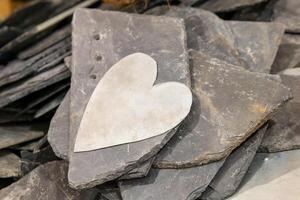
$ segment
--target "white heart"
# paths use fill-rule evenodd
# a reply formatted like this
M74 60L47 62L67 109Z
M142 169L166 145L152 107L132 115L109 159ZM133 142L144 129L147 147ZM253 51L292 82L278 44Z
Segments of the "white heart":
M156 80L157 72L157 65L155 60L146 54L140 53L136 53L125 57L110 68L99 82L94 91L88 103L79 127L74 148L74 152L88 151L98 149L144 140L162 134L175 127L187 116L190 110L192 102L192 94L190 90L186 85L176 82L168 82L152 86Z

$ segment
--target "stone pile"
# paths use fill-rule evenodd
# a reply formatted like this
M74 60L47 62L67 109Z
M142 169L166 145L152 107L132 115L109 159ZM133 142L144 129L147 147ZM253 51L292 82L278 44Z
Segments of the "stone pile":
M7 36L0 39L0 56L4 63L0 70L0 184L0 199L25 199L152 200L221 200L227 198L237 200L259 199L263 200L276 198L292 200L300 196L300 162L299 158L300 132L300 52L300 4L295 0L255 0L251 1L203 0L170 1L173 5L160 6L165 1L151 1L146 6L138 1L133 7L117 8L125 12L113 11L106 5L97 6L97 0L50 1L35 1L11 16L0 24L0 33ZM183 83L190 88L193 94L193 103L189 114L178 126L163 134L142 141L89 151L74 152L75 140L84 111L96 86L110 67L124 57L137 52L148 54L156 60L158 67L156 84L171 81ZM35 19L29 12L35 12L42 17ZM69 18L73 13L72 26ZM101 9L84 8L93 6ZM21 22L20 18L29 19Z

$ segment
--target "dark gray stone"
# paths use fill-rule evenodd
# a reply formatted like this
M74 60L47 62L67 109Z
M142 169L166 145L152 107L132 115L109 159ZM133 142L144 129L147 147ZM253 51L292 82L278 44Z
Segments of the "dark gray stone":
M60 65L41 73L34 76L10 85L0 90L0 107L3 107L30 94L46 87L53 84L65 79L69 77L70 75L68 68L66 68L64 64L60 64Z
M202 200L222 200L229 196L231 196L238 188L250 165L256 153L264 135L267 127L267 125L261 128L236 149L227 157L225 162L221 168L213 179L210 183L208 187L201 197Z
M193 200L198 198L208 185L222 165L224 161L220 161L205 165L196 167L181 169L151 169L147 177L140 179L135 179L123 181L120 181L119 184L120 189L123 200L155 200L159 199L168 200Z
M270 128L268 129L266 134L260 147L260 152L275 152L300 148L300 68L293 68L295 69L290 69L283 71L280 75L282 81L286 86L291 88L294 98L281 108L272 119L272 123Z
M280 45L274 62L272 66L271 73L275 74L289 68L293 68L300 67L300 35L294 34L285 34Z
M25 142L42 137L44 134L44 132L43 131L35 130L30 126L11 126L13 127L2 126L0 129L0 149L6 148L11 146Z
M300 33L300 1L298 0L278 0L274 7L273 13L274 21L277 22L281 23L284 25L287 32L296 33Z
M16 155L15 154L8 151L0 151L0 178L2 178L17 177L21 175L20 158Z
M63 161L53 161L38 167L18 181L5 188L0 191L0 200L28 200L39 199L56 200L60 199L61 200L67 199L78 200L88 200L87 196L91 198L90 194L95 192L92 190L77 191L72 189L68 186L67 175L67 163Z
M0 29L0 47L4 45L9 42L22 33L21 30L18 29L14 27L9 27L5 26L1 28Z
M212 13L200 9L186 8L180 8L172 7L167 14L168 16L179 17L185 19L187 34L188 47L197 51L204 52L213 58L217 58L225 61L231 64L237 65L251 71L269 73L284 32L283 28L280 24L264 22L250 22L228 21L224 21Z
M209 0L200 5L200 8L214 12L227 12L237 10L246 7L251 6L264 2L268 1L266 0Z
M74 153L73 148L78 127L87 102L98 82L109 68L123 57L136 52L142 52L150 55L158 62L158 77L156 83L171 81L177 81L190 85L190 78L188 66L188 56L185 44L186 40L184 24L182 20L173 18L130 14L83 9L79 9L75 13L73 20L73 37L71 97L70 112L70 138L69 155L70 159L69 178L69 182L72 187L77 188L91 187L117 178L135 168L156 154L168 141L175 133L174 129L162 135L139 142L111 147L88 152L82 152ZM101 55L101 60L95 59ZM172 37L169 37L169 33L172 33Z
M278 81L274 80L273 76L267 74L250 72L245 70L240 67L234 66L224 62L195 51L191 51L191 60L192 86L194 94L194 99L190 115L184 120L178 132L166 145L159 153L154 163L155 167L162 168L178 168L195 166L200 165L221 159L227 156L261 126L265 122L270 118L272 113L276 111L281 105L291 98L290 91Z

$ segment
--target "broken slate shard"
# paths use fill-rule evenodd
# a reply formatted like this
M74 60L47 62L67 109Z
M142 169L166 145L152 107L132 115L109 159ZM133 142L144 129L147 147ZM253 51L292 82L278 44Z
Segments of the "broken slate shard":
M221 168L213 179L210 183L205 192L201 195L201 200L221 200L227 197L232 195L238 188L250 165L256 153L264 135L267 127L267 125L262 127L242 144L238 147L227 157L225 162Z
M253 196L257 200L272 200L276 199L293 200L297 199L300 195L300 186L299 182L300 172L300 150L294 150L292 151L288 151L277 153L272 153L268 154L262 153L258 153L252 163L242 183L241 187L238 192L228 200L253 200Z
M162 199L167 200L194 200L201 196L202 193L208 185L222 165L224 161L218 161L206 165L189 168L181 169L156 169L152 168L149 173L145 178L139 179L133 179L119 182L119 185L122 197L123 200L145 200L143 199L152 200Z
M44 132L43 131L35 130L31 130L33 129L29 126L16 126L12 127L2 126L0 129L0 149L2 149L8 147L25 142L42 137L44 134Z
M20 158L16 155L15 154L8 151L2 151L4 150L0 151L0 178L2 178L17 177L21 175Z
M53 150L57 157L59 157L65 160L68 160L69 134L69 112L70 96L69 92L68 92L60 105L57 110L51 121L47 136L49 142ZM153 158L151 158L140 165L136 168L133 169L119 178L120 179L125 179L138 178L143 177L147 175L151 166L153 162Z
M158 76L155 84L171 81L180 82L189 86L190 80L188 61L188 57L185 44L186 40L184 24L182 20L168 17L143 16L139 15L86 9L80 9L75 12L73 20L73 36L72 68L70 116L70 135L69 158L70 163L69 168L69 182L72 187L77 188L91 187L117 178L135 168L156 154L174 134L175 130L169 132L143 141L87 152L74 153L73 149L77 131L85 108L94 89L105 73L110 67L122 58L130 54L138 52L142 52L151 56L157 62L158 70ZM167 33L171 33L175 36L171 37Z
M295 149L300 148L300 68L295 68L293 69L289 69L285 70L280 74L283 84L284 84L291 89L294 98L282 107L271 120L271 125L266 134L260 147L260 151L265 152L274 152Z
M179 129L177 134L168 142L158 155L154 165L159 168L178 168L195 166L204 164L212 161L219 160L227 156L253 133L265 122L270 118L272 113L278 109L281 105L291 98L290 90L278 82L273 80L272 75L250 72L224 62L195 51L191 51L191 59L190 59L192 78L192 88L194 95L194 99L190 114L183 122Z
M189 112L192 101L192 95L190 89L182 83L170 82L161 83L158 85L153 85L156 79L157 71L157 66L156 62L151 56L141 53L134 53L123 58L110 68L99 82L92 94L83 114L78 130L74 148L74 152L88 151L141 141L163 134L175 127L186 117ZM119 103L122 99L122 104Z
M246 69L251 71L269 73L281 40L284 30L281 24L265 22L256 22L224 21L214 14L204 10L191 8L180 8L172 7L167 14L168 16L184 18L187 31L187 43L189 48L199 51L204 52L214 58L218 58L219 59L235 65L241 66Z
M1 200L22 200L43 199L52 200L65 199L80 200L86 195L94 191L90 190L77 191L72 189L68 186L67 175L67 163L63 161L54 161L40 166L22 178L18 181L5 188L0 191Z
M203 9L208 10L212 12L228 12L238 10L245 7L252 6L266 1L268 0L209 0L200 5L199 7Z
M285 26L286 32L293 33L300 33L300 1L298 0L278 0L274 6L273 15L274 21L277 22L281 23Z
M271 73L275 74L280 72L286 69L300 67L300 35L294 34L284 34L284 36L279 47L275 60L272 66Z

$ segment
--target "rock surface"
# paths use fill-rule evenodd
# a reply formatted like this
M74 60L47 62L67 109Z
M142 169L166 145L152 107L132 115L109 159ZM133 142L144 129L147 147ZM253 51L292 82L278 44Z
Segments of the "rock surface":
M7 151L0 151L0 178L2 178L17 177L21 175L20 158L16 155Z
M225 162L221 168L213 179L210 183L208 187L201 197L202 200L221 200L227 197L232 195L237 190L249 167L256 153L264 135L266 130L267 126L265 125L257 131L249 138L242 144L238 147L227 157Z
M42 137L44 134L44 132L35 130L32 130L30 126L22 126L6 127L2 126L0 129L0 149L2 149L8 147L25 142Z
M87 152L73 153L73 146L79 124L86 105L97 83L108 69L123 57L136 52L142 52L151 56L157 61L158 67L158 77L156 83L171 81L176 81L190 85L190 79L188 65L188 57L185 44L185 31L183 21L179 19L164 17L144 16L114 12L80 9L75 12L73 24L73 49L71 94L70 115L70 134L69 159L70 163L69 174L69 182L73 188L78 188L91 187L117 178L133 169L156 154L174 134L175 130L169 132L156 137L139 142L128 144ZM175 37L169 37L167 33L172 33ZM158 40L159 38L160 42L152 42ZM108 20L101 20L104 18Z
M294 149L300 148L300 68L295 68L293 69L288 69L284 71L280 74L283 84L284 84L291 89L294 98L281 108L272 119L271 127L268 130L266 134L260 147L260 152L275 152Z
M278 109L283 103L292 97L288 89L277 81L274 81L272 75L260 73L249 72L241 68L210 57L199 52L191 51L192 86L194 94L194 100L190 114L182 124L176 136L171 139L158 155L154 165L159 168L178 168L195 166L214 161L219 160L229 155L231 151L237 147L259 127L270 118L272 113Z
M162 199L167 200L193 200L198 198L208 185L209 183L223 164L223 161L219 161L205 165L196 167L181 169L151 169L147 177L140 179L135 179L118 182L123 200L145 200L143 199L152 200Z
M267 154L261 153L257 154L246 175L239 191L228 200L253 200L253 196L257 200L272 200L276 199L293 200L297 199L300 195L300 186L299 182L300 172L300 159L299 161L300 151L298 150Z

